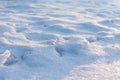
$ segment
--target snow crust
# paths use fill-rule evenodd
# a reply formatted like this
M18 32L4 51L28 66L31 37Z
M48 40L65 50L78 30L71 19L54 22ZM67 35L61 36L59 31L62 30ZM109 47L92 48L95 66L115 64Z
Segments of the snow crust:
M0 80L120 80L120 5L119 7L120 1L116 0L0 0Z

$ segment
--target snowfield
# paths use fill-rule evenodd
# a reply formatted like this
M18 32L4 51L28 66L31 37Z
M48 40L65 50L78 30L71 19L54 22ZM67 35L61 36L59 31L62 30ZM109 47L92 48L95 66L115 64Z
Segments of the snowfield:
M0 0L0 80L120 80L120 0Z

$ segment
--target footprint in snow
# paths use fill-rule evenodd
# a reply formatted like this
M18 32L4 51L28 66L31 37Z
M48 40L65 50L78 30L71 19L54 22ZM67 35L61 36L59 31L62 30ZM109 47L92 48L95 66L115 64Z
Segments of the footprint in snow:
M82 41L84 42L71 42L73 43L69 42L71 43L67 42L63 44L58 44L55 46L55 50L59 53L60 56L69 55L79 55L77 54L83 55L87 55L85 54L86 52L84 51L88 51L89 43Z

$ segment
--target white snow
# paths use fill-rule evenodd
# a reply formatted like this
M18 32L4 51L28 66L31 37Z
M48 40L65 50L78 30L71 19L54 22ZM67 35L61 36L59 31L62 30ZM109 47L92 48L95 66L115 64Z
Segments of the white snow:
M0 0L0 80L120 80L120 5L120 0Z

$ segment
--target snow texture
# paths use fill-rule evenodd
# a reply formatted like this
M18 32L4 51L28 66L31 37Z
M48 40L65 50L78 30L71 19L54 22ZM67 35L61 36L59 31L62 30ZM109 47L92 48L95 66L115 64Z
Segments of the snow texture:
M0 0L0 80L120 80L120 0Z

